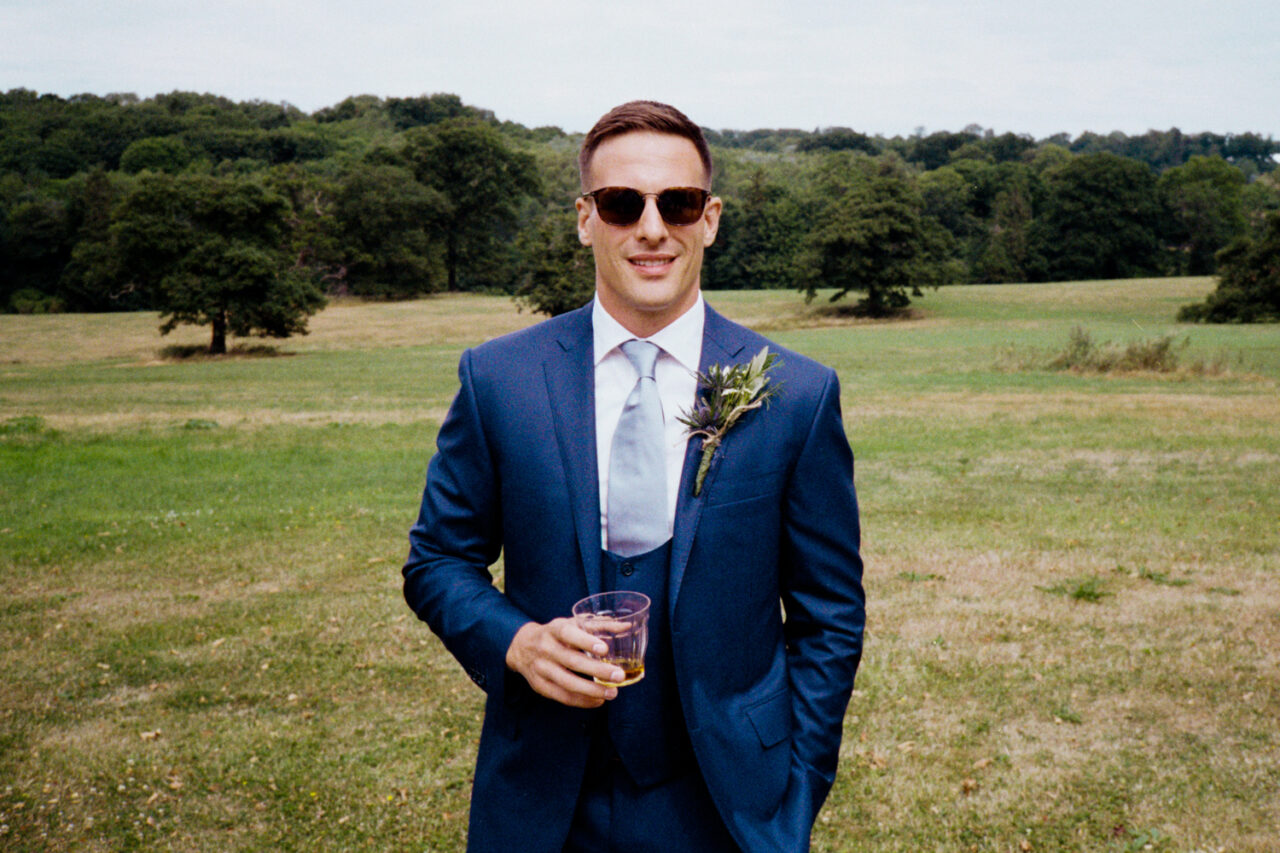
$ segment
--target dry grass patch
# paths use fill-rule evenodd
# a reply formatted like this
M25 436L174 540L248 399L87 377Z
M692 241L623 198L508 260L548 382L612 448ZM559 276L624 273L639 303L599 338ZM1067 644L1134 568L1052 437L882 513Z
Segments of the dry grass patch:
M1219 427L1231 428L1233 423L1244 419L1265 420L1280 418L1280 398L1266 393L1266 386L1275 386L1270 380L1262 380L1266 385L1254 392L1234 395L1171 391L1120 392L1039 390L1020 392L924 392L886 396L849 393L843 400L845 422L855 429L859 421L875 418L937 416L956 421L976 421L998 415L1017 423L1025 423L1048 416L1066 414L1077 416L1084 410L1093 416L1112 415L1136 415L1179 423L1209 422Z
M1102 479L1127 478L1137 476L1148 478L1155 476L1160 470L1175 467L1191 472L1201 473L1220 470L1224 467L1243 468L1280 465L1280 453L1244 450L1182 450L1160 451L1137 449L1064 449L1056 451L1026 451L993 453L976 459L973 464L973 474L997 474L1012 468L1032 469L1040 476L1054 476L1070 468L1086 468Z
M508 297L453 294L402 302L368 302L350 301L336 302L312 319L308 337L297 340L295 348L301 351L316 349L366 349L439 344L469 345L527 327L546 318L541 315L519 311Z
M766 309L754 312L740 307L732 312L732 319L761 333L807 330L836 329L889 329L905 331L922 330L941 330L954 325L954 321L948 318L935 316L926 311L912 309L891 317L875 318L860 316L842 309L849 306L832 306L824 304L798 307L792 310L778 310L776 306L761 306Z
M1146 312L1154 304L1168 303L1175 306L1184 301L1202 299L1214 288L1216 281L1213 276L1085 281L1044 285L976 285L963 288L964 298L968 301L1006 308L1012 306L1026 306L1048 311L1057 310L1079 312L1105 311L1123 315ZM961 289L947 288L936 293L940 296L946 296Z
M1280 815L1280 805L1259 795L1280 780L1280 754L1249 750L1280 712L1280 673L1275 648L1280 642L1280 594L1261 559L1199 567L1192 587L1174 587L1115 572L1114 560L1087 552L905 548L886 554L868 553L869 645L844 752L846 777L838 784L865 814L829 837L844 839L826 849L970 849L968 838L984 849L1017 849L1024 837L1037 849L1112 850L1154 828L1186 850L1208 840L1232 840L1231 849L1264 850L1248 827ZM1065 575L1103 576L1115 595L1095 604L1047 594L1039 588ZM1209 586L1227 584L1242 591L1225 605ZM916 829L922 819L937 829L933 836ZM1188 800L1198 804L1190 811L1169 806ZM924 839L947 839L936 848Z
M75 314L27 315L0 315L0 365L45 365L120 359L145 362L155 360L160 349L167 345L190 346L209 343L209 331L187 326L180 327L164 338L158 334L159 314L145 312L130 313L89 315Z
M80 413L48 413L40 416L49 428L57 430L80 430L99 433L123 430L177 428L182 429L216 429L253 430L277 426L318 427L333 425L377 426L391 424L440 424L449 410L441 406L425 406L420 408L397 408L377 410L359 409L327 409L300 412L266 408L238 408L231 412L224 408L214 409L207 408L143 411ZM29 403L22 411L38 411L38 406Z
M336 301L309 321L309 334L282 341L255 338L233 339L230 344L251 347L264 343L284 353L324 350L363 350L435 344L470 344L531 325L543 318L539 315L518 312L508 297L457 294L400 302ZM163 362L162 350L168 347L197 348L208 345L210 333L205 327L181 326L163 337L159 333L160 317L152 311L112 314L0 315L0 365L46 365L115 360L146 364Z

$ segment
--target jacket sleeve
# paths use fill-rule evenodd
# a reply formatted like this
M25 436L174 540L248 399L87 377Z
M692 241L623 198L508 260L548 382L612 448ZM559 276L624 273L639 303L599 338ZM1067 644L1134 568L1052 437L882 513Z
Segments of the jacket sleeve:
M436 452L429 465L419 516L410 533L410 551L403 569L405 598L410 607L435 632L477 685L491 694L502 690L506 673L505 655L517 630L530 620L494 586L489 567L497 560L502 548L501 485L494 450L485 434L479 391L473 382L472 352L467 350L458 364L461 386L439 431Z
M784 630L792 704L792 774L775 830L807 843L809 831L834 780L844 718L861 655L865 613L858 509L853 480L854 461L841 418L838 378L830 371L786 493L780 560L780 587L785 610Z

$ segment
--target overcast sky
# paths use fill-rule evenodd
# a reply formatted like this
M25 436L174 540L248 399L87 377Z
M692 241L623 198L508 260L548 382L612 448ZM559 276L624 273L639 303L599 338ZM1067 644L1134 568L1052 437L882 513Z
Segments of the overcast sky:
M144 97L177 89L216 93L237 100L287 101L309 112L362 92L385 97L447 92L526 126L552 125L583 132L609 107L635 97L675 103L701 125L719 129L840 126L885 135L960 129L969 124L1043 137L1057 132L1142 133L1151 128L1280 135L1280 0L964 0L798 0L772 3L761 0L413 0L202 0L0 0L0 90L23 88L58 94L132 92Z

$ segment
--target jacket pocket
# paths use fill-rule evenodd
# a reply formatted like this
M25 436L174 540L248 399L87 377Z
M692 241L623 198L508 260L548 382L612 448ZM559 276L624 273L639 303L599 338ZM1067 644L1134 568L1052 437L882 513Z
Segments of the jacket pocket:
M783 478L786 472L786 468L776 468L754 471L735 471L731 476L722 471L718 477L710 483L707 494L708 508L736 503L770 495L777 495L781 490Z
M760 741L763 748L768 749L788 738L791 730L791 705L789 689L784 689L745 708L745 712Z

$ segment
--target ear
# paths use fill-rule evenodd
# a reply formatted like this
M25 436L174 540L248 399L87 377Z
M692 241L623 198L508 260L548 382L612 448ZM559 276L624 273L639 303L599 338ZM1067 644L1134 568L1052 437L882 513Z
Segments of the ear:
M587 223L592 213L591 203L585 198L580 197L575 200L575 206L577 213L577 227L579 240L582 245L587 247L591 246L591 236L587 227Z
M718 196L713 196L709 199L703 215L704 231L704 248L712 245L718 232L718 228L722 207L722 201Z

